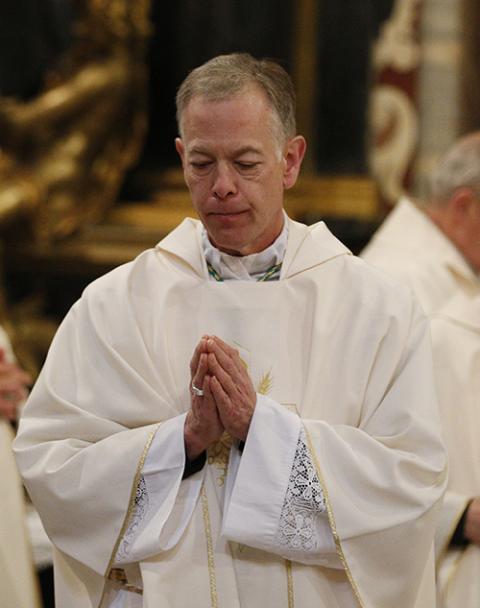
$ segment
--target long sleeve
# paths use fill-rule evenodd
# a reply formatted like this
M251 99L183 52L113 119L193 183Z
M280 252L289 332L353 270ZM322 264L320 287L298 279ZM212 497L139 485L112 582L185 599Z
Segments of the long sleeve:
M137 562L172 548L183 534L195 507L202 486L203 474L199 472L186 479L182 480L184 457L183 431L185 414L171 420L168 425L158 430L148 452L136 490L135 505L127 528L121 539L114 561L115 565L120 565Z
M339 560L355 582L360 597L372 595L375 577L384 576L394 568L418 584L432 545L433 532L445 485L445 451L442 443L435 396L428 322L412 304L410 321L385 334L372 361L371 371L361 393L351 397L362 401L361 415L348 423L305 416L300 418L286 411L277 415L278 407L270 404L251 426L252 438L259 438L249 446L250 432L237 470L232 469L223 533L227 538L296 560L339 568ZM324 493L327 515L319 512L315 517L317 552L294 556L281 541L282 511L286 502L290 477L301 428L304 429L308 450L315 463L315 470ZM377 605L388 605L390 594L401 593L384 586L375 591ZM418 588L402 589L405 605L411 605ZM259 481L260 470L266 468L269 476ZM348 339L353 340L353 330L362 331L361 326L353 326ZM353 373L362 362L351 361ZM328 398L327 394L317 394L320 403ZM342 383L342 376L333 378L331 382ZM290 415L290 424L279 422ZM257 528L255 518L260 518L262 525Z
M336 554L335 545L326 511L325 499L307 443L306 435L300 417L266 396L259 396L243 453L240 458L238 451L232 450L227 482L223 534L229 539L273 553L294 561L331 567L343 567Z
M109 570L134 511L136 492L142 477L159 499L154 518L160 535L165 523L175 519L174 506L180 489L185 462L182 431L184 417L178 397L166 382L167 374L158 372L159 363L152 357L147 340L133 320L138 313L125 293L117 294L113 282L110 289L92 295L89 290L72 309L60 327L50 349L45 365L25 407L15 445L17 460L27 487L42 518L46 531L58 549L100 575ZM155 452L161 455L154 466L145 463L154 439ZM112 302L115 302L115 315L112 315ZM169 543L164 534L161 542Z

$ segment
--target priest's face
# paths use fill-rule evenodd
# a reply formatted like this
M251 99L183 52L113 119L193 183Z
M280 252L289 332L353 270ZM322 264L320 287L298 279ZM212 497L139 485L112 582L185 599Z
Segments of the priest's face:
M283 227L283 207L284 189L294 186L305 150L305 140L298 136L285 141L277 115L271 107L265 94L255 86L250 86L230 97L219 101L212 101L200 96L195 97L189 102L182 115L182 138L176 139L176 147L181 158L186 182L190 190L193 204L213 244L221 250L234 255L247 255L262 251L276 239Z

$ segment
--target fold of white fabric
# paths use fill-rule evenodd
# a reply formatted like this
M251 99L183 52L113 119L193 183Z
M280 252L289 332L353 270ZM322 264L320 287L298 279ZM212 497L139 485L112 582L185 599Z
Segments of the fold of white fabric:
M157 433L159 460L170 463L163 473L153 468L148 484L158 475L165 487L157 488L166 505L159 505L153 540L141 538L151 551L156 542L163 550L138 562L146 607L161 599L165 608L187 606L193 598L198 606L287 606L292 596L300 606L311 606L313 597L320 608L391 608L420 606L423 574L427 591L433 587L433 572L427 571L437 507L444 490L445 453L440 436L432 378L428 325L405 288L385 281L338 243L322 225L309 228L290 222L287 250L280 281L260 284L244 281L210 282L202 254L200 225L189 220L153 250L91 284L66 318L53 343L45 366L25 410L16 444L18 462L48 532L55 544L60 604L74 608L98 607L106 576L134 513L136 493ZM211 448L204 473L179 483L183 462L175 437L180 438L180 418L189 408L189 362L197 342L204 333L217 335L239 350L257 391L272 400L260 403L242 456L227 441ZM325 497L326 515L319 501L315 527L332 530L337 556L344 568L327 567L315 561L332 555L325 538L318 541L316 557L307 551L295 557L275 535L284 510L297 453L307 449ZM235 542L221 534L224 516L235 535L232 522L257 505L255 517L269 519L259 542L271 548L267 551L245 543L243 527ZM257 456L267 468L267 475L254 470ZM270 583L268 598L263 597L267 576ZM250 474L257 480L254 487L247 479ZM302 429L308 446L302 448ZM199 479L204 483L197 499Z

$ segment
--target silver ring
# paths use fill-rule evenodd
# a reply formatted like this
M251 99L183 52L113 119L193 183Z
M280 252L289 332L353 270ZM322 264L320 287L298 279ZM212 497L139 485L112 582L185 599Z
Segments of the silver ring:
M191 385L193 393L197 396L202 397L204 396L204 391L201 389L195 386L192 381L192 385Z

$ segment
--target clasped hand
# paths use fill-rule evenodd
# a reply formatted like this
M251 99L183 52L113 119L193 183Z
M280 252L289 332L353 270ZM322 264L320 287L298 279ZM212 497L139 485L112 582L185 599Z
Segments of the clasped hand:
M0 347L0 418L5 418L12 421L16 419L18 406L27 398L27 387L31 382L30 376L17 365L6 360L5 351Z
M204 392L203 396L195 395L191 390L191 407L186 418L184 434L187 456L191 460L197 457L226 431L233 437L245 441L256 404L256 393L246 368L239 355L238 351L215 336L204 336L197 345L190 363L191 383Z

